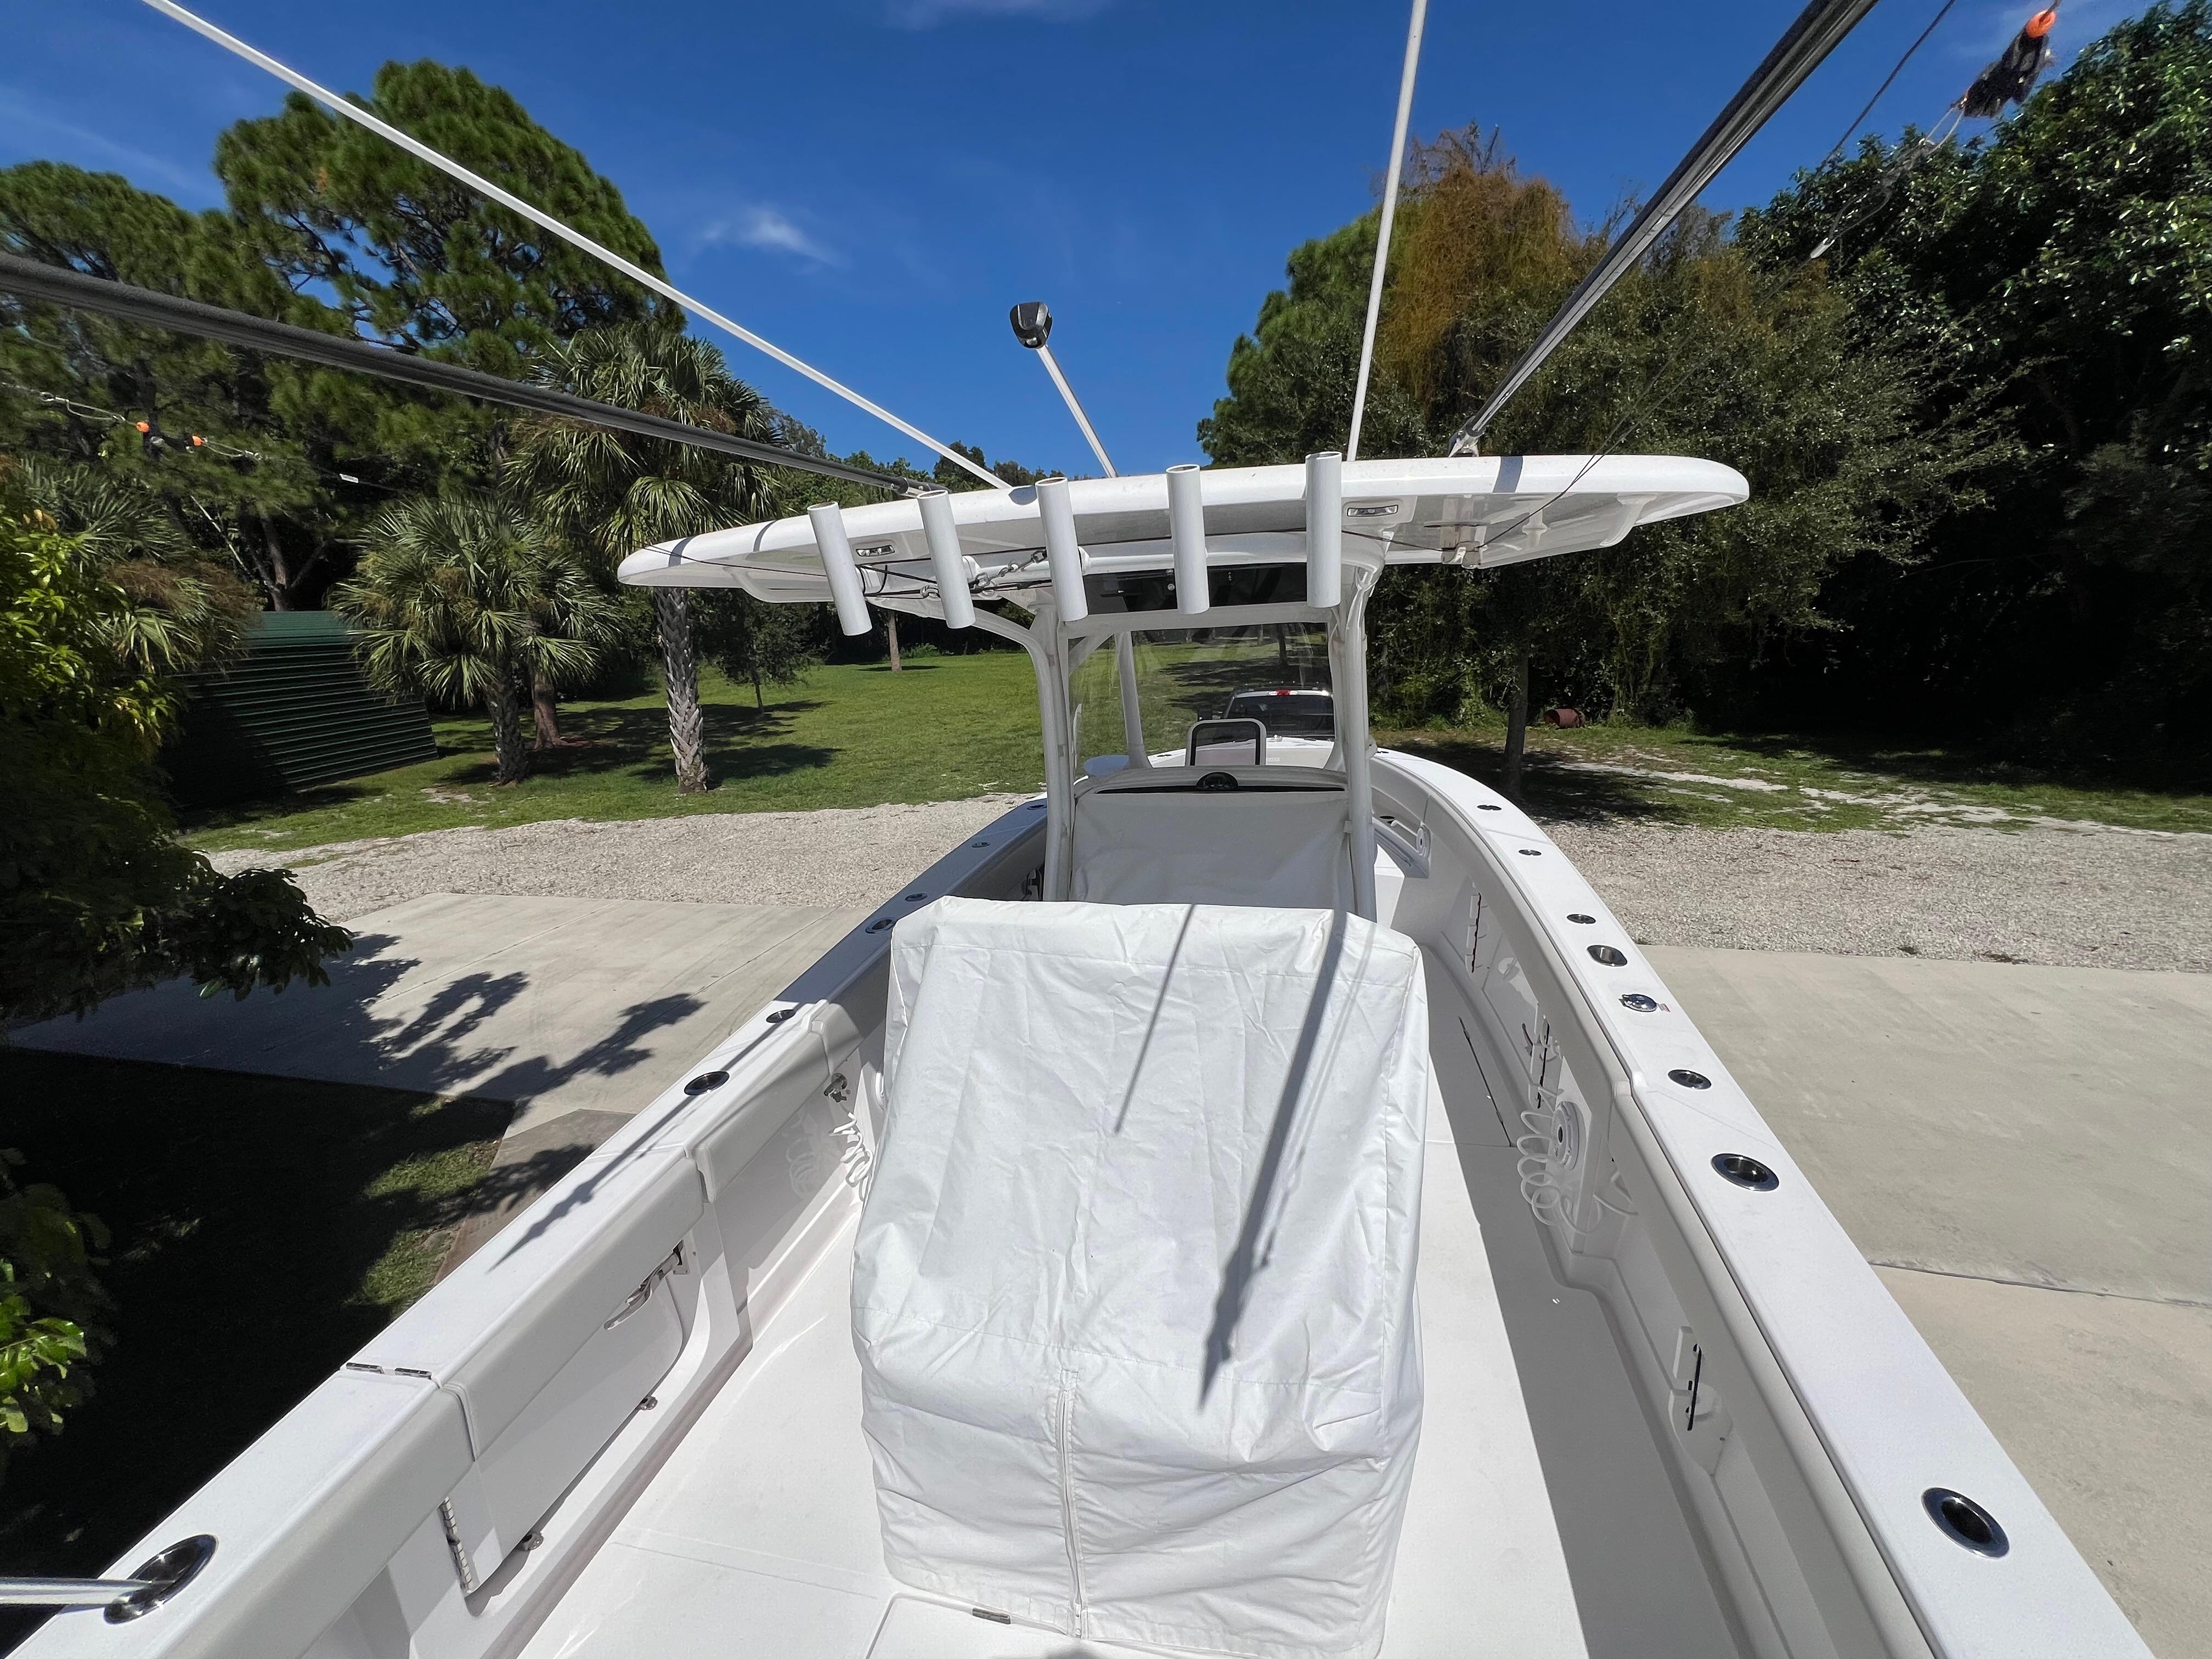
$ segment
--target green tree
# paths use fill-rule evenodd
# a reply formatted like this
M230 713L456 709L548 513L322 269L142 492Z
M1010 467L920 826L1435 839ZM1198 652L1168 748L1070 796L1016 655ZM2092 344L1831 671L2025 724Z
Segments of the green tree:
M1960 503L1993 452L1972 407L1931 428L1918 418L1930 392L1925 366L1865 338L1847 301L1814 273L1758 267L1705 216L1679 225L1551 360L1487 436L1493 453L1598 453L1622 448L1705 455L1738 466L1753 487L1746 507L1640 530L1623 546L1490 572L1438 568L1393 571L1373 605L1374 672L1382 705L1400 719L1453 718L1476 698L1509 710L1508 776L1516 781L1534 672L1547 690L1645 717L1672 713L1717 664L1756 653L1774 638L1825 627L1817 601L1826 572L1853 554L1909 559L1929 514ZM1468 132L1417 150L1406 185L1362 449L1370 455L1430 451L1476 406L1606 244L1606 228L1579 229L1554 189L1519 174L1495 142ZM1231 352L1230 392L1200 432L1217 462L1284 461L1343 442L1375 231L1365 219L1292 255L1291 290L1268 297L1259 328Z
M531 419L519 426L509 471L514 487L609 569L638 548L768 517L779 497L762 468L705 450L551 419ZM774 441L780 431L775 413L754 389L732 374L720 352L704 341L652 324L633 324L589 332L549 348L539 371L542 380L580 395L762 441ZM700 654L694 610L685 589L659 587L649 590L661 656L678 787L683 793L702 793L708 784L697 678Z
M110 1304L94 1273L109 1237L98 1218L73 1211L64 1195L52 1185L18 1182L23 1156L13 1149L0 1147L0 1480L12 1453L63 1430L66 1417L92 1390L87 1372L106 1347L108 1336L99 1322Z
M1821 691L1901 724L1927 706L2016 731L2037 748L2055 736L2095 753L2132 742L2150 753L2204 752L2212 682L2212 4L2189 0L2121 21L1979 143L1937 149L1885 194L1879 182L1897 153L1868 139L1856 155L1804 176L1743 224L1743 246L1765 264L1793 267L1835 233L1826 264L1867 334L1887 349L1954 361L2021 441L2016 458L1985 512L1947 514L1929 530L1929 559L1912 568L1858 561L1832 594L1839 616L1856 625L1856 649L1816 661Z
M541 231L374 134L293 93L278 115L237 123L219 138L215 161L233 210L258 251L294 289L328 289L358 333L453 357L486 372L520 379L550 346L588 330L649 318L680 325L671 307L598 261ZM427 60L384 64L362 106L651 271L662 270L658 247L614 186L575 150L537 124L513 95L464 70Z
M516 784L526 775L530 756L521 714L534 681L568 684L589 676L624 631L623 610L598 585L584 562L516 506L471 491L397 503L375 520L358 574L332 593L333 608L352 618L359 630L357 650L368 678L388 690L483 706L493 727L497 782Z
M763 686L790 684L819 660L818 608L769 604L739 591L702 593L700 630L704 654L735 682L751 684L757 708L765 708Z
M234 558L278 610L311 606L349 556L349 537L382 489L434 463L438 445L416 441L426 411L437 403L374 382L0 294L0 450L134 485L157 501L184 540ZM0 247L22 257L333 332L348 326L340 313L290 289L259 258L234 221L222 213L191 214L118 178L41 161L0 170Z
M18 469L0 466L0 771L9 807L0 817L0 1023L84 1012L111 995L181 974L195 978L204 994L327 981L320 963L350 945L350 935L316 916L286 871L259 869L222 877L199 854L177 843L149 758L173 721L178 700L164 671L191 631L171 628L157 647L145 616L154 602L129 593L104 574L100 559L28 498Z

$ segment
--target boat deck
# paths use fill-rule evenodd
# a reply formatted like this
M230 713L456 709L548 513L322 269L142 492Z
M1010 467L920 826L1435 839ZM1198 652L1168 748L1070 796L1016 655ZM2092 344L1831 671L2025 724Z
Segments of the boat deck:
M1435 1656L1722 1656L1735 1651L1632 1401L1595 1303L1553 1280L1518 1188L1505 1122L1492 1101L1456 991L1431 964L1432 1066L1418 1283L1427 1386L1424 1425L1388 1617L1385 1659ZM1133 1650L986 1619L893 1581L882 1562L869 1455L860 1430L860 1374L849 1330L849 1230L821 1261L525 1651L529 1659L719 1659L731 1652L842 1654L859 1659L1109 1659ZM1508 1330L1518 1320L1544 1321L1545 1373L1524 1380Z

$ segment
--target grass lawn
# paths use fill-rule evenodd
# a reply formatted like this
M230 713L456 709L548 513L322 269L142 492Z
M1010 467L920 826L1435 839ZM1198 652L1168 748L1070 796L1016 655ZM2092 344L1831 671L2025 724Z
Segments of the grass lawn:
M2127 787L2102 780L2053 776L1960 750L1837 737L1702 734L1682 729L1600 725L1575 729L1530 727L1526 794L1539 816L1574 818L1625 817L1717 827L1770 827L1796 830L1903 829L1927 823L2025 829L2041 823L2089 823L2168 831L2212 832L2212 794ZM1447 730L1377 731L1382 743L1432 758L1496 785L1499 778L1504 726L1500 722Z
M563 732L589 742L534 758L533 775L516 787L494 785L489 724L480 717L441 717L434 722L441 754L436 760L327 786L302 794L188 816L185 838L204 851L248 847L282 849L473 824L495 826L558 818L618 820L691 813L805 810L946 799L1042 787L1042 759L1034 675L1026 653L1010 651L959 656L915 653L896 675L883 665L830 665L812 670L796 685L768 689L765 710L710 667L701 681L713 786L703 797L680 797L674 790L662 694L563 705Z
M96 1390L57 1437L11 1457L0 1480L0 1571L92 1574L228 1462L430 1285L464 1200L488 1167L511 1113L506 1103L0 1048L1 1140L26 1155L21 1178L58 1185L77 1207L100 1216L113 1234L102 1279L112 1297L112 1349L92 1371Z
M614 820L708 812L805 810L955 799L1042 787L1033 673L1024 653L991 651L962 657L917 653L897 675L883 665L827 665L769 694L765 709L710 668L702 679L714 787L702 797L679 797L672 787L661 694L565 705L563 729L587 743L537 758L532 776L513 788L494 785L488 723L472 716L438 720L439 759L283 798L191 816L185 838L204 850L261 847L277 851L436 829L571 818ZM1632 817L1674 823L1819 830L1965 823L2020 829L2052 822L2212 833L2212 794L2129 787L2106 779L2047 775L1959 749L1834 737L1695 733L1686 729L1604 725L1571 730L1532 727L1528 799L1542 816ZM1141 651L1148 740L1160 750L1177 745L1190 719L1217 714L1237 686L1297 682L1267 641ZM1502 720L1448 729L1377 731L1380 739L1496 782L1504 736ZM1118 751L1121 739L1110 653L1100 652L1076 677L1085 753Z

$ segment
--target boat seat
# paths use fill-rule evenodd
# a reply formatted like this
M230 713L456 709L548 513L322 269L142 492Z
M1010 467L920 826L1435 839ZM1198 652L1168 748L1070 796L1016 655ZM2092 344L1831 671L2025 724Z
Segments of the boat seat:
M1408 939L1347 913L1206 906L1003 903L947 898L902 921L894 937L886 1033L887 1120L854 1253L853 1319L886 1565L904 1583L1079 1637L1289 1659L1360 1659L1378 1648L1421 1415L1419 1337L1413 1290L1427 1091L1426 999L1419 949Z
M1316 784L1304 768L1291 775L1298 782L1273 781L1263 768L1169 769L1116 775L1112 787L1091 788L1077 798L1070 898L1083 902L1123 904L1184 902L1299 908L1349 908L1351 890L1345 795L1339 786ZM1205 777L1237 779L1235 788L1200 788Z

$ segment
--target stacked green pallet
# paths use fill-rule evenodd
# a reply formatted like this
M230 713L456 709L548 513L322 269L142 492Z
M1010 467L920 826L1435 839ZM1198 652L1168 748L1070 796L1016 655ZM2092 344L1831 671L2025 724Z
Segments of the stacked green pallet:
M359 669L343 618L326 611L262 614L249 633L246 648L222 673L196 678L179 736L161 758L177 799L185 805L205 805L292 791L434 758L436 750L427 714L420 702L393 702L368 683Z

